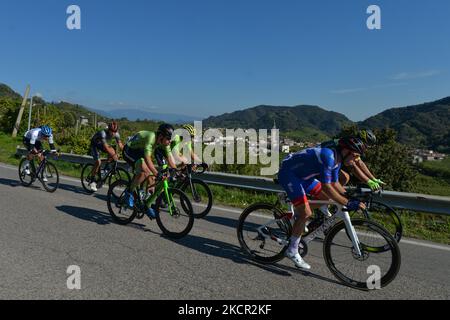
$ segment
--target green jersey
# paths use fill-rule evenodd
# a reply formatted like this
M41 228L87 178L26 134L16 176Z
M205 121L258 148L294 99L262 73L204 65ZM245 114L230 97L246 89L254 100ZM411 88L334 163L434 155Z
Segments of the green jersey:
M156 134L151 131L140 131L130 139L130 140L127 144L128 147L133 150L139 149L144 151L144 156L151 156L156 149L161 148L164 152L167 157L170 153L170 146L156 145Z
M178 135L176 135L172 141L170 145L170 148L173 153L175 151L177 155L180 155L182 152L184 146L187 146L188 149L191 154L193 149L192 146L192 141L187 142L183 142L183 138Z

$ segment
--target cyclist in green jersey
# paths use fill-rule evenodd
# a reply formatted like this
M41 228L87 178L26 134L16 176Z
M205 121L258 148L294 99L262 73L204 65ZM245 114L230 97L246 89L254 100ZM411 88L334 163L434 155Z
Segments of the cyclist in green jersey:
M168 124L162 124L156 133L151 131L143 131L139 132L128 141L123 150L123 156L126 162L132 167L135 172L135 176L130 186L130 191L136 190L147 178L148 180L148 185L152 185L154 180L159 175L152 159L158 149L164 150L164 156L167 157L170 167L175 168L175 163L170 153L170 144L174 130L172 126ZM134 205L134 199L131 192L126 195L128 205L131 209ZM155 214L152 208L149 208L148 214L154 218Z
M191 141L183 141L183 137L179 135L175 135L174 139L172 141L170 146L172 154L176 163L181 163L183 167L183 165L191 163L201 163L200 158L194 153L192 144L196 134L196 130L191 124L186 124L181 127L188 132L191 137ZM183 149L187 148L191 162L183 153Z

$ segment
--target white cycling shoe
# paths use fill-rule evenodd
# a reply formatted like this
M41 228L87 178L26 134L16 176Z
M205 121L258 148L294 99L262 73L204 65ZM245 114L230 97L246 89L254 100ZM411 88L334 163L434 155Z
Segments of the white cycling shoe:
M95 182L91 182L93 183L89 184L89 187L91 191L96 192L98 191L97 186Z
M296 266L297 267L304 270L310 270L311 268L311 266L303 260L303 259L298 252L294 253L291 253L288 249L286 252L286 257L292 260Z

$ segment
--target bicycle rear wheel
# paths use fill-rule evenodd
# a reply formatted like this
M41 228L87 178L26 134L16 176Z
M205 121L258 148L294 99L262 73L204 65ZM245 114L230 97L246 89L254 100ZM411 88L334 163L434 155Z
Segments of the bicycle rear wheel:
M326 263L328 267L335 277L347 285L351 287L363 290L378 289L387 286L390 282L394 280L399 271L401 263L401 257L398 245L394 238L381 226L371 221L359 219L352 219L352 224L358 236L362 256L358 257L351 241L347 233L344 221L339 222L331 228L324 242L323 250ZM378 250L381 246L389 249L382 251Z
M41 181L46 191L52 193L56 191L59 185L59 175L58 171L56 167L52 162L46 161L45 165L42 170L41 173Z
M171 238L179 239L187 235L193 227L194 219L192 207L188 197L180 189L169 188L168 192L173 200L168 202L167 207L164 204L166 196L164 191L157 199L155 204L156 218L157 223L163 234Z
M34 167L31 163L27 158L23 158L20 162L18 172L19 170L19 178L23 186L27 187L31 185L35 180L35 172ZM26 173L27 169L29 172L29 174Z
M90 194L94 193L95 192L90 189L89 185L92 181L90 176L94 166L93 164L86 164L85 166L84 164L81 174L81 180L82 186L85 191ZM96 177L100 176L97 173Z
M136 208L129 208L125 200L125 194L129 184L129 181L119 180L112 184L108 190L107 197L107 206L110 214L115 222L119 224L124 225L131 223L135 218L137 214Z
M242 249L246 253L254 260L261 263L274 263L283 259L285 251L287 250L292 229L290 222L282 210L271 204L257 203L246 208L240 216L237 229L237 236Z

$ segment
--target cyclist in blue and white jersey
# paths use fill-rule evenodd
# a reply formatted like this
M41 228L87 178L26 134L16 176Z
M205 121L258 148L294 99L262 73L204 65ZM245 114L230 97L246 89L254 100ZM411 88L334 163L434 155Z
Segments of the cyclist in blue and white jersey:
M283 187L294 206L295 210L296 219L294 223L289 247L285 255L292 260L297 267L307 270L311 268L302 258L298 251L302 233L304 231L307 220L312 214L312 210L307 198L307 194L319 200L332 200L344 206L349 210L365 209L365 205L357 200L349 200L345 195L345 190L339 182L339 173L342 164L347 164L364 153L366 147L360 139L351 137L340 139L336 148L332 149L328 148L311 148L291 154L283 160L278 176L279 183Z
M43 158L42 154L43 148L42 141L48 141L52 153L57 153L54 143L53 132L49 126L45 125L38 128L31 129L24 134L23 139L23 143L26 147L29 152L27 156L28 161L31 161L37 155L42 162ZM29 167L25 167L25 173L30 176L30 171ZM46 179L44 176L44 182Z

